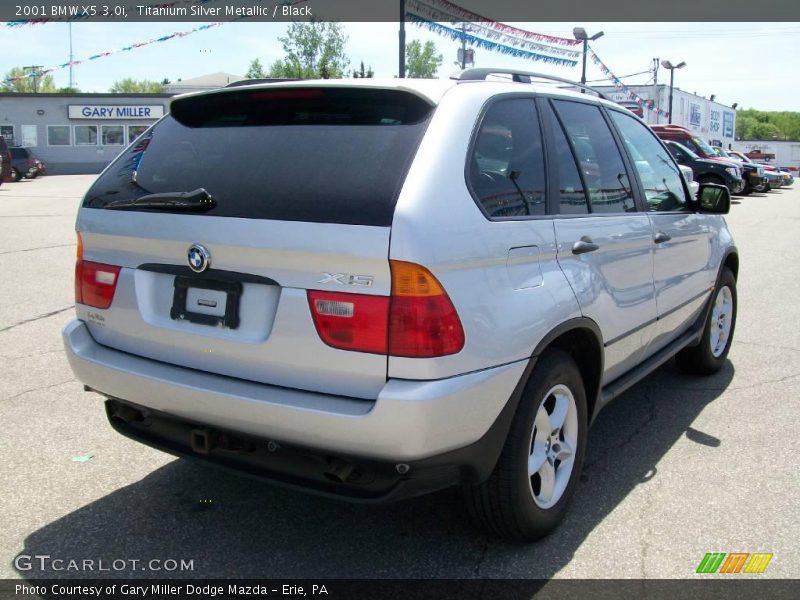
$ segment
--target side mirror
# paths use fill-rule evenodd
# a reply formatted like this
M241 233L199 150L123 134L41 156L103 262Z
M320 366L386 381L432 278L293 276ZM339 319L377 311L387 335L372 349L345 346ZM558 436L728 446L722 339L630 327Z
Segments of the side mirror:
M686 162L686 157L682 155L679 154L675 156L675 160L680 164L682 164Z
M698 207L700 213L715 214L728 214L730 209L731 199L729 191L726 186L715 184L701 184L698 193Z

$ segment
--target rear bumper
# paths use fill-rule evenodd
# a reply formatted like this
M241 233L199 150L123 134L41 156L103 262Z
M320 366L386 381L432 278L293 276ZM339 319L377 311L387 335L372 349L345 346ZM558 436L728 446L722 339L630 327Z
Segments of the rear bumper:
M376 461L392 465L425 461L440 464L443 455L454 452L453 467L461 468L457 461L472 462L470 456L457 458L458 450L479 444L489 433L520 382L529 360L446 379L431 381L388 380L375 402L254 383L184 368L124 353L98 344L82 321L74 320L64 329L63 337L69 362L78 379L94 390L110 398L124 401L195 428L202 426L247 437L310 450L314 453ZM181 449L152 439L142 441L175 453L181 453ZM127 435L137 437L136 431L123 431Z

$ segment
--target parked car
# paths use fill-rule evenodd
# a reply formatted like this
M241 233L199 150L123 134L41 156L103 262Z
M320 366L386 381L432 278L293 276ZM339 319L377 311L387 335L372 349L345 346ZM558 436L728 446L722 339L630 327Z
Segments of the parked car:
M0 157L2 157L2 161L0 163L0 178L4 182L14 182L12 166L12 158L6 141L4 137L0 135Z
M29 149L21 147L10 147L10 151L12 159L12 174L14 181L19 181L24 177L30 179L36 178L40 173L39 167L41 163L33 154Z
M772 164L762 163L765 170L765 174L768 178L772 188L778 188L789 185L790 179L793 181L789 172L785 172L779 168Z
M737 169L724 162L701 158L690 149L677 142L667 140L664 143L678 164L687 166L693 171L695 179L701 183L714 183L726 186L732 194L734 190L742 189L742 180Z
M87 388L102 395L112 428L143 443L296 488L364 502L396 500L458 484L477 523L505 539L536 540L560 523L579 482L589 426L603 406L672 357L689 373L712 374L725 363L736 325L738 255L725 219L731 200L726 187L703 183L695 200L670 153L644 122L612 102L547 85L529 85L531 73L509 72L517 82L485 79L496 69L469 69L452 80L328 80L242 86L174 98L170 113L112 162L87 192L77 217L76 318L62 332L70 366Z
M782 179L782 186L788 187L793 183L794 179L790 172L786 170L784 170L779 167L775 167L775 171L774 172L778 174Z
M755 165L760 168L760 173L763 178L764 183L760 186L754 186L754 190L758 192L763 192L768 191L771 189L767 175L765 172L764 165L756 162L742 152L730 149L725 152L733 158L735 158L743 162L743 163Z
M744 160L721 147L714 147L714 151L721 157L735 162L742 168L742 177L744 181L744 187L742 191L742 195L748 195L754 191L761 192L766 190L767 179L763 174L763 166L759 165L748 159Z
M737 175L741 180L742 175L740 163L720 156L715 152L713 147L698 137L690 130L684 127L676 125L665 125L653 125L652 128L662 140L675 141L697 154L699 158L709 160L715 160L720 162L739 171ZM738 194L744 191L745 183L743 178L736 189L729 189L732 194ZM695 174L699 182L704 183L703 179ZM716 182L720 183L717 178ZM713 178L709 180L713 182Z
M694 180L694 176L693 171L689 166L679 164L679 167L690 189L691 197L696 199L699 189L699 183Z
M644 111L643 107L636 102L632 101L619 101L617 103L642 119L644 116Z

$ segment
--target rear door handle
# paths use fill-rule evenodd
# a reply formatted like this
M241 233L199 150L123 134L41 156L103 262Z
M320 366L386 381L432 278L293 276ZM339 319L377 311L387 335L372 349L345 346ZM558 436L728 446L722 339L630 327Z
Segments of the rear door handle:
M654 238L654 243L659 244L667 242L671 240L671 236L666 233L662 231L658 231L660 232L657 232Z
M582 236L579 240L574 243L572 247L572 254L577 255L592 252L598 250L599 246L592 241L591 237L587 236Z

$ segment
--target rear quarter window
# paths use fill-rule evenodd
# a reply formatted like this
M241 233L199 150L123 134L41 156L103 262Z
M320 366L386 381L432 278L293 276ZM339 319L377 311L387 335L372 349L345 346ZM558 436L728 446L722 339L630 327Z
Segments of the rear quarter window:
M174 100L171 113L121 155L90 189L82 206L89 208L104 208L109 202L132 199L155 193L182 192L203 188L218 202L215 208L202 215L229 217L384 226L390 226L396 201L407 171L425 131L433 107L420 97L394 89L290 88L239 90Z

